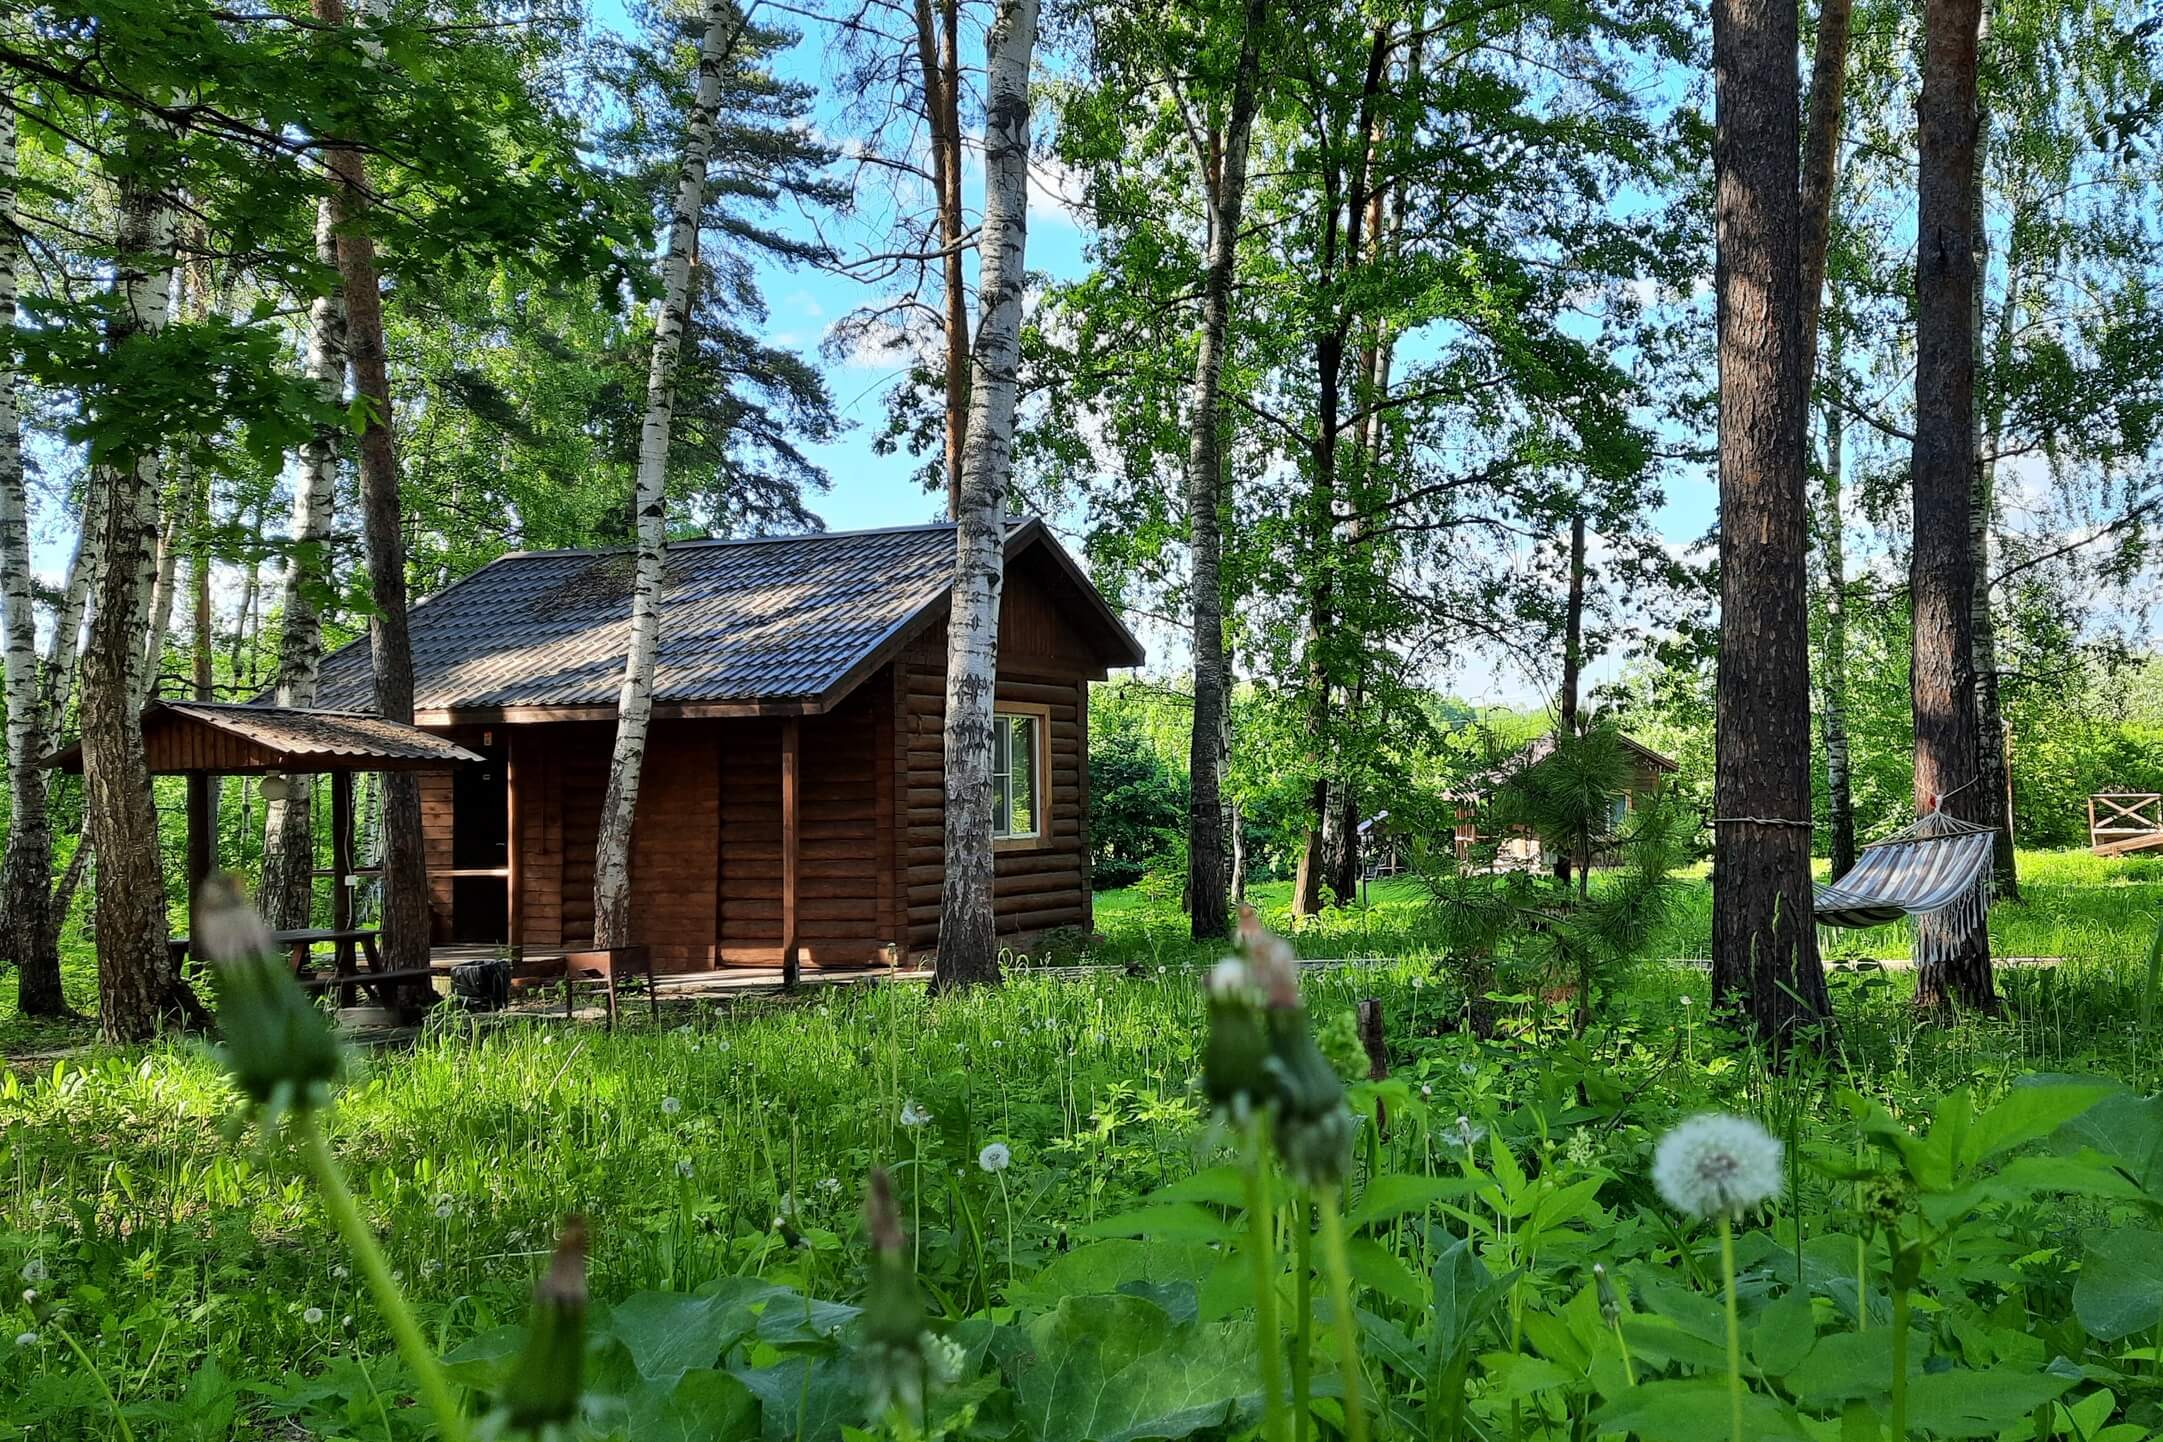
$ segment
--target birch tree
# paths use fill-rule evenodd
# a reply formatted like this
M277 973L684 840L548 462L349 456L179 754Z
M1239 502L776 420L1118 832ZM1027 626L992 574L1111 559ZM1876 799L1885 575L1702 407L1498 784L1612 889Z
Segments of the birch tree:
M946 865L934 986L943 989L999 981L993 890L994 868L992 778L994 706L1005 536L1004 513L1010 481L1020 358L1029 153L1029 80L1037 26L1037 0L1001 0L987 40L985 147L986 194L980 244L978 327L971 353L971 380L948 636L944 731L945 783L944 836Z
M1225 652L1222 576L1223 475L1221 382L1229 338L1230 301L1245 195L1250 137L1258 102L1261 34L1267 15L1267 0L1247 0L1232 94L1222 131L1196 156L1206 198L1209 229L1200 330L1188 416L1188 451L1185 482L1191 551L1195 705L1190 745L1189 880L1190 931L1198 941L1227 937L1230 905L1224 786L1227 758L1229 676Z
M333 510L338 453L336 429L324 423L301 448L292 517L292 548L287 558L281 591L282 616L275 695L280 706L307 707L314 704L323 649L318 599L329 581L327 546ZM273 928L305 928L311 919L314 863L313 776L304 773L284 776L282 788L266 788L265 835L259 902ZM335 405L343 394L346 365L345 311L342 295L335 288L311 302L305 371L327 405ZM337 266L332 204L327 196L319 202L316 231L317 256L327 268Z
M142 672L158 536L160 467L158 447L138 439L127 451L93 459L93 482L106 490L104 556L83 664L82 743L88 828L100 859L96 909L101 1034L112 1042L144 1042L175 1018L194 1024L208 1019L180 976L167 944L166 900L157 822L134 690ZM106 348L114 356L164 327L171 300L175 213L148 165L120 179L114 283L117 301L107 325Z
M5 739L9 789L9 826L4 865L0 873L0 961L13 961L18 973L18 1007L26 1016L65 1014L57 951L48 924L51 842L45 771L37 764L46 733L39 703L34 597L16 371L13 362L19 245L15 223L16 119L13 110L0 98L0 646L4 646Z
M690 306L695 251L705 202L707 163L731 33L742 28L731 0L706 0L696 88L688 117L662 268L663 294L655 323L636 473L636 563L629 641L615 737L596 845L594 942L601 947L625 946L631 939L631 842L651 715L665 566L666 482L678 362Z

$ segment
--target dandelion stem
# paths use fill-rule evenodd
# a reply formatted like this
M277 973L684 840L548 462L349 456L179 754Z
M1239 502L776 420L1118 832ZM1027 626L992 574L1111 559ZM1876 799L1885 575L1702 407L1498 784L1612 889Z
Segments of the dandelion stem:
M1731 1218L1723 1211L1719 1220L1723 1280L1724 1284L1728 1366L1731 1407L1731 1442L1744 1442L1743 1385L1741 1375L1740 1333L1735 1278L1735 1258Z
M338 1166L316 1113L304 1110L294 1120L303 1160L322 1194L327 1213L353 1255L407 1365L413 1370L421 1399L435 1415L445 1442L466 1442L466 1420L440 1368Z
M104 1399L125 1442L134 1442L134 1434L115 1395L99 1370L75 1337L56 1321L49 1324L74 1354L95 1383Z
M1620 1316L1618 1312L1611 1320L1610 1324L1618 1345L1627 1385L1633 1389L1637 1384L1631 1352L1622 1330Z
M1895 1283L1892 1295L1892 1322L1891 1436L1894 1442L1904 1442L1908 1435L1907 1426L1908 1354L1909 1349L1910 1299L1908 1289Z
M1266 1442L1285 1442L1288 1436L1284 1411L1280 1320L1277 1305L1277 1261L1275 1249L1275 1217L1271 1191L1270 1163L1259 1120L1250 1127L1247 1174L1248 1248L1256 1296L1259 1367L1263 1398L1262 1436Z
M1295 1442L1306 1442L1311 1422L1311 1393L1313 1301L1312 1224L1307 1202L1295 1191L1292 1208L1295 1257L1295 1300L1296 1316L1292 1363L1292 1376Z
M1338 1336L1346 1428L1346 1442L1367 1442L1368 1432L1361 1393L1361 1366L1356 1321L1353 1314L1348 1249L1335 1188L1322 1188L1318 1198L1325 1259L1332 1295L1333 1318Z

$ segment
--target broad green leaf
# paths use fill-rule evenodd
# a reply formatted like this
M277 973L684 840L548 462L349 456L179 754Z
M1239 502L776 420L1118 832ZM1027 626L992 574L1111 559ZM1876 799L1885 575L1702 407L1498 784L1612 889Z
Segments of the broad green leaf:
M2094 1229L2083 1234L2084 1256L2073 1294L2073 1310L2082 1327L2098 1341L2115 1341L2154 1326L2163 1315L2163 1234L2140 1228Z
M2047 1136L2120 1088L2092 1081L2060 1080L2040 1082L2030 1079L2013 1087L2003 1099L1974 1122L1959 1159L1964 1167Z
M1727 1442L1731 1435L1731 1400L1725 1379L1650 1380L1601 1408L1592 1419L1603 1434L1629 1432L1660 1442ZM1791 1411L1762 1393L1750 1392L1744 1396L1744 1437L1752 1442L1767 1438L1808 1438L1809 1434Z
M2072 1385L2072 1378L2048 1373L2017 1371L2008 1367L1920 1374L1910 1379L1908 1395L1909 1424L1919 1431L1945 1438L1991 1437L2026 1418L2033 1411L2057 1398Z
M1838 1331L1820 1339L1800 1363L1788 1369L1783 1378L1788 1389L1806 1406L1824 1407L1889 1394L1892 1376L1890 1336L1883 1328L1861 1333Z
M844 1428L864 1421L865 1380L853 1357L791 1355L769 1367L732 1369L732 1374L760 1403L761 1435L769 1442L838 1442ZM646 1434L636 1434L644 1442Z
M2126 1091L2104 1098L2059 1128L2052 1138L2054 1149L2067 1154L2088 1150L2105 1158L2151 1195L2163 1196L2163 1096L2142 1098Z
M1360 1286L1371 1288L1394 1302L1407 1307L1419 1307L1427 1301L1426 1290L1412 1271L1391 1252L1370 1238L1356 1237L1347 1246L1347 1256L1353 1281Z
M1202 1206L1183 1201L1142 1206L1101 1220L1078 1230L1083 1235L1100 1238L1147 1237L1165 1240L1228 1241L1236 1234L1230 1225Z
M1117 1238L1088 1243L1055 1257L1047 1266L1015 1287L1011 1300L1026 1311L1052 1310L1065 1296L1110 1293L1136 1282L1197 1284L1206 1279L1224 1253L1202 1242L1151 1237L1147 1239Z
M701 1369L690 1371L670 1383L650 1383L631 1394L624 1433L643 1442L731 1442L757 1434L761 1403L740 1378L723 1371Z
M1150 1200L1158 1203L1181 1202L1203 1203L1243 1210L1246 1202L1246 1174L1243 1168L1231 1165L1219 1165L1193 1174L1156 1189L1149 1194Z
M1440 1200L1465 1194L1470 1188L1470 1181L1461 1177L1429 1177L1400 1173L1380 1176L1370 1183L1345 1218L1346 1227L1354 1231L1412 1213L1423 1212Z
M1763 1309L1751 1333L1751 1352L1761 1371L1772 1376L1782 1376L1803 1361L1816 1343L1814 1312L1809 1293L1791 1289Z
M1253 1329L1243 1322L1176 1326L1162 1309L1141 1298L1126 1296L1069 1297L1054 1311L1028 1323L1029 1349L1014 1362L1013 1383L1024 1434L1041 1442L1129 1442L1143 1438L1178 1439L1200 1429L1224 1426L1238 1410L1258 1403Z

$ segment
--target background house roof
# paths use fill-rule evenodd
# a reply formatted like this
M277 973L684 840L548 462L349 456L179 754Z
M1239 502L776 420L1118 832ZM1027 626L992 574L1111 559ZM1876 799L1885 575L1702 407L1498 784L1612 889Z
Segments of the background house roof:
M832 704L916 632L945 614L954 555L954 527L936 526L742 540L677 542L669 545L654 698L657 704ZM418 714L520 708L615 707L622 684L635 560L631 549L508 554L415 606L410 613ZM1031 517L1009 526L1008 559L1040 550L1079 592L1084 612L1094 613L1107 665L1139 665L1142 650L1039 521ZM372 669L365 638L325 660L317 698L326 709L372 709Z
M345 712L207 702L153 701L141 713L147 760L153 773L220 772L301 772L419 770L444 769L483 758L434 733L374 716ZM79 741L45 758L45 765L74 773L83 768Z

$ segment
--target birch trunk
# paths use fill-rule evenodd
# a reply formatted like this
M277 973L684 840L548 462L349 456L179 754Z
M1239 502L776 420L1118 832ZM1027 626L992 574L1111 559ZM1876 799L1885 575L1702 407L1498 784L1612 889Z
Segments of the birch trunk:
M1837 403L1827 402L1823 415L1824 445L1823 486L1818 530L1825 575L1827 606L1823 641L1821 727L1827 762L1830 871L1835 881L1851 870L1857 857L1848 730L1846 587L1844 556L1844 415ZM1844 362L1844 336L1837 324L1831 332L1830 362L1836 371Z
M1915 731L1915 801L1920 812L1942 809L1961 819L1977 819L1980 808L1972 615L1976 571L1970 527L1976 455L1973 220L1979 0L1927 0L1919 127L1917 284L1916 414L1912 464L1913 538L1910 591L1913 616L1911 699ZM1941 1010L1955 1001L1986 1012L1996 1008L1985 908L1957 906L1916 919L1917 1006Z
M178 510L186 507L186 487L192 484L192 468L184 460L179 463L184 472L175 495L182 505L160 518L161 507L155 487L146 488L139 500L146 510L140 522L157 538L153 557L137 584L147 590L146 629L128 681L131 703L138 711L149 702L159 675L172 618L177 567Z
M281 626L275 696L280 706L311 707L315 702L322 655L321 618L316 595L329 583L327 545L334 505L338 451L336 430L326 424L301 447L291 526L292 542L281 585ZM273 929L305 928L312 918L314 856L313 775L298 772L283 777L283 794L266 801L264 848L259 901ZM310 311L306 373L322 400L335 405L343 395L346 360L345 314L342 296L335 290L314 299ZM327 197L319 205L316 231L317 259L335 268L337 253L332 205Z
M99 466L107 492L104 563L83 664L82 741L88 831L100 859L95 901L101 1032L109 1042L147 1041L172 1019L195 1024L208 1018L180 977L166 943L168 929L157 820L134 694L141 680L158 523L159 459L154 445L130 460ZM174 232L172 208L161 196L132 174L119 184L116 283L122 302L107 325L106 348L115 352L164 326L170 304Z
M66 1014L55 935L48 923L52 852L46 773L37 763L46 746L39 692L32 568L16 377L12 364L12 338L17 323L18 243L14 226L16 175L16 121L13 111L0 99L0 492L0 677L4 677L5 745L9 792L9 824L4 860L0 865L0 964L13 962L18 974L18 1008L25 1016Z
M1194 668L1194 707L1190 745L1189 873L1190 925L1195 940L1220 940L1230 935L1224 796L1229 685L1223 633L1222 546L1225 470L1222 446L1221 378L1227 350L1231 288L1235 273L1252 123L1257 106L1260 38L1268 0L1247 0L1245 26L1216 176L1204 168L1201 180L1209 196L1209 230L1199 342L1189 403L1186 496L1190 527Z
M1979 430L1970 519L1974 575L1971 602L1977 741L1977 821L1993 827L1993 883L1998 897L2017 901L2019 889L2008 749L2010 738L2002 708L1991 581L1993 531L1995 520L1995 457L2003 443L2006 407L2004 379L2011 365L2020 303L2023 225L2009 225L2003 301L1992 338L1983 403L1978 406ZM1979 366L1983 362L1985 281L1988 245L1984 179L1989 131L1988 112L1979 108L1972 225L1976 269L1974 331ZM1986 5L1978 46L1989 43L1989 16Z
M405 558L400 482L379 283L373 241L365 225L370 193L361 152L343 145L328 148L324 157L335 182L331 193L341 287L348 318L348 343L356 399L364 401L367 418L357 448L369 582L374 611L368 629L376 711L387 720L412 722L414 677L406 608ZM384 775L381 958L391 970L426 965L430 940L430 912L417 779L410 771ZM328 27L346 24L346 0L312 0L313 19ZM356 19L366 11L356 4Z
M994 703L1005 538L1004 509L1010 482L1020 354L1029 156L1029 81L1037 24L1037 0L1001 0L987 42L985 149L986 194L980 243L979 322L971 359L971 382L949 623L944 732L946 865L934 986L940 990L1000 980L993 901L992 774Z
M631 843L650 722L664 580L667 472L678 361L690 314L695 249L705 205L707 165L735 8L730 0L706 0L695 96L689 113L662 269L663 293L650 356L646 414L642 423L636 482L636 565L628 650L619 701L619 714L596 846L594 940L599 947L623 946L631 942Z

